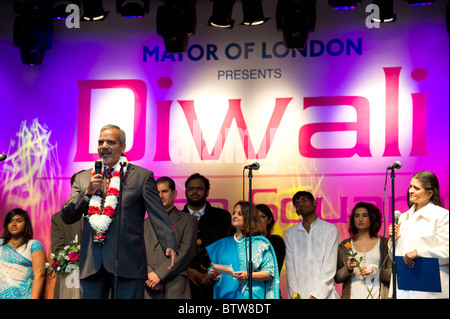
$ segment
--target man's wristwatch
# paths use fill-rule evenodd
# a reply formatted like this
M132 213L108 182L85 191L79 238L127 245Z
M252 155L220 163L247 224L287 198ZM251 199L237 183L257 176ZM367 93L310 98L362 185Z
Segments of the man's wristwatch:
M85 200L89 202L92 196L92 195L89 194L87 190L88 189L85 189L84 198Z

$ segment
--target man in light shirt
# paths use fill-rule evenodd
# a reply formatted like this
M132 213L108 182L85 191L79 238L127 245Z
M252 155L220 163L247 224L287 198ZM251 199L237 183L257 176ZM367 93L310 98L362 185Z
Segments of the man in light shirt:
M339 235L338 230L336 226L318 218L316 212L317 202L311 193L304 191L299 191L293 196L292 200L295 207L297 215L302 216L302 222L289 228L286 234L286 255L285 259L288 291L289 297L294 293L298 293L302 299L339 299L334 283L338 253Z

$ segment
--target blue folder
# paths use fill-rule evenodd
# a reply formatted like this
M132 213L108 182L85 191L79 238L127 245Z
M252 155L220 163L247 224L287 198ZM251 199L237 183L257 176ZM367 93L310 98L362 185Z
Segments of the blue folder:
M431 292L442 292L441 285L439 267L439 263L437 258L418 257L418 258L414 260L415 264L413 268L409 268L405 263L402 256L396 256L397 270L397 284L399 289L404 290L424 291Z

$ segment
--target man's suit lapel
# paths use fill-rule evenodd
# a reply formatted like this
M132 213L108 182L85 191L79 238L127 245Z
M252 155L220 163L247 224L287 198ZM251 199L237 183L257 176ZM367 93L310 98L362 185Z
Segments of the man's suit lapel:
M128 166L126 174L123 182L125 186L127 183L135 173L134 167L135 168L132 164L128 164Z
M173 225L174 228L175 226L181 218L180 211L176 210L173 210L169 217L170 220L172 225Z

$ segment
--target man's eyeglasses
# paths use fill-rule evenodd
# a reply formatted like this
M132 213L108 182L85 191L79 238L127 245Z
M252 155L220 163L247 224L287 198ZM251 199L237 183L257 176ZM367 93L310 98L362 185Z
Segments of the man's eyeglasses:
M310 202L310 199L306 197L302 197L304 198L300 198L298 201L297 200L294 204L295 207L299 207L300 205L308 202L309 200Z
M204 191L205 188L203 186L199 186L195 187L190 186L189 188L188 186L186 190L189 192L193 192L194 190L197 191Z

